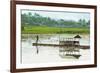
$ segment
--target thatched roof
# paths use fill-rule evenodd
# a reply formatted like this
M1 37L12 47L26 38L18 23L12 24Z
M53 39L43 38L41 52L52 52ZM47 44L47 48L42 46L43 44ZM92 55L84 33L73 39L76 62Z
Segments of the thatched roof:
M79 35L77 35L73 38L81 38L81 36Z

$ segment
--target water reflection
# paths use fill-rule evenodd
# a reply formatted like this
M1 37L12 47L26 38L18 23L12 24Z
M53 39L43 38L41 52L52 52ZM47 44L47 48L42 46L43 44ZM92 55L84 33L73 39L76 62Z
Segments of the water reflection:
M38 35L39 38L37 40L37 33L36 35L32 34L28 35L27 37L27 35L23 35L24 37L22 40L22 63L33 63L48 62L55 62L64 61L62 62L66 61L64 62L68 61L83 60L89 60L90 58L90 51L89 49L85 50L82 49L77 46L40 46L36 44L34 47L32 44L38 42L36 43L49 44L62 44L60 43L59 42L59 36L57 35ZM83 38L80 43L81 44L89 44L89 38L87 35L88 38ZM63 34L62 33L61 38L64 37L66 38L67 36L68 38L71 37L75 36L75 34L73 35ZM73 42L73 44L74 44L79 42ZM70 40L74 40L72 39L67 39Z
M60 57L65 58L69 58L67 57L72 58L73 57L79 59L81 55L80 52L80 48L78 47L71 46L69 47L68 45L67 47L63 47L59 49L59 53Z

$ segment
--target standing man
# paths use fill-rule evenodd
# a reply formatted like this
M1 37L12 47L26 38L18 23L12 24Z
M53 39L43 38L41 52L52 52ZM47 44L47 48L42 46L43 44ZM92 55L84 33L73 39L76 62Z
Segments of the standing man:
M38 46L39 36L37 34L36 39L36 43L37 53L36 51L37 55L39 53Z
M38 44L39 38L38 34L36 37L36 44Z

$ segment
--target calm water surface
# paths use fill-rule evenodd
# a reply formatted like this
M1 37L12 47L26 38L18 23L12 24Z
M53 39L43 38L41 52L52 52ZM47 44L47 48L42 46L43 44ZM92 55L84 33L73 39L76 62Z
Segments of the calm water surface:
M73 57L67 58L61 58L63 57L59 56L60 52L58 51L62 48L61 47L45 46L31 46L33 45L31 44L36 42L36 38L37 34L22 34L22 43L21 41L22 45L21 44L22 48L21 47L22 51L21 54L22 58L21 60L23 64L39 63L43 63L44 61L44 63L48 62L46 63L53 62L63 62L74 61L89 60L90 58L90 51L91 50L87 49L86 50L80 49L80 53L81 55L79 59L77 59ZM48 44L46 43L51 44L59 44L59 39L66 38L72 38L77 34L64 34L58 35L60 34L51 34L53 35L49 34L38 34L39 38L38 44L39 43L43 43ZM83 38L80 39L80 45L90 45L90 42L89 35L79 35ZM38 53L37 51L38 48Z

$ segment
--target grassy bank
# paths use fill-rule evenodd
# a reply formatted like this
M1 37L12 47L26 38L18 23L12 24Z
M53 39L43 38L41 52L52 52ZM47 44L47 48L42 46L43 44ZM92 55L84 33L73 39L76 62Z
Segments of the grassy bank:
M89 28L63 28L53 27L39 26L29 26L31 27L27 26L29 27L24 27L23 31L22 29L22 34L59 34L61 33L74 34L78 33L83 34L88 34L89 32Z

